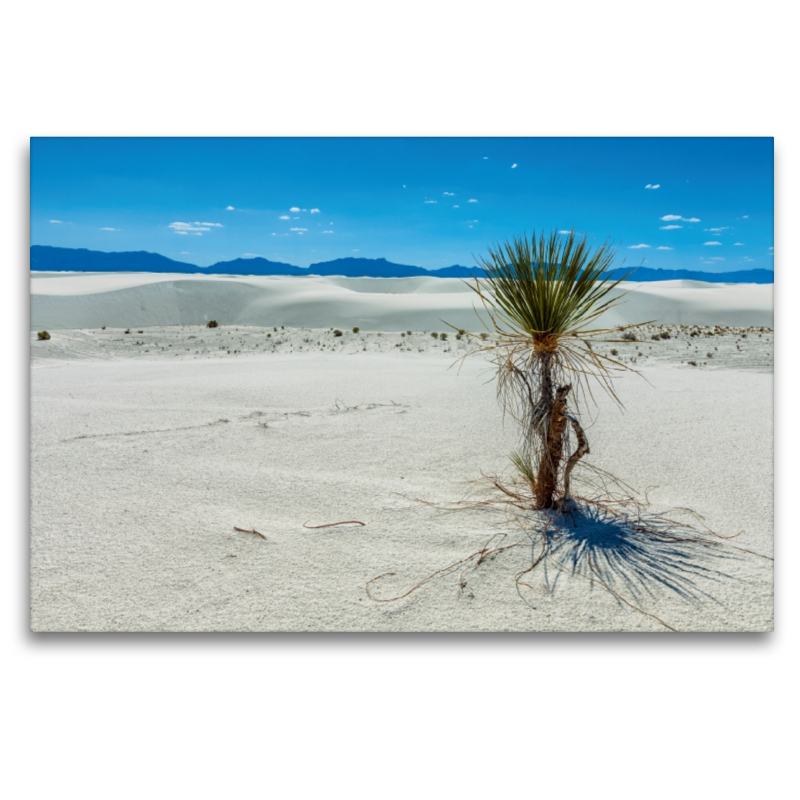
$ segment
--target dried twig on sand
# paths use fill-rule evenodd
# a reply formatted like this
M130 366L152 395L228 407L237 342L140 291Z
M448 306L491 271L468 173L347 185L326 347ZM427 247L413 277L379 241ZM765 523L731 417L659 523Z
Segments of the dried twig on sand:
M262 534L254 529L244 529L234 526L235 531L247 533L255 535L265 540L268 538Z
M303 524L303 527L309 529L318 529L332 527L336 526L353 524L362 526L366 526L364 522L353 520L344 521L314 526L308 525L307 522Z

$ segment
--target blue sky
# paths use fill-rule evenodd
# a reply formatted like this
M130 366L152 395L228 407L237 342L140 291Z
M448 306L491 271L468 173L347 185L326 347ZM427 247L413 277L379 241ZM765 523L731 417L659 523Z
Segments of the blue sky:
M618 247L618 264L717 272L773 266L773 139L740 138L32 138L31 143L31 243L108 251L145 250L202 266L252 254L301 266L347 256L377 258L434 269L457 264L470 266L493 242L526 232L553 229L586 232L597 245L608 239Z

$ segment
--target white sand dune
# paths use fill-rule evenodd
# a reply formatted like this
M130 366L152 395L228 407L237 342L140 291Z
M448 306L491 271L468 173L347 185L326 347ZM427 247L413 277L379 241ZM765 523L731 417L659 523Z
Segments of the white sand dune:
M322 327L333 326L387 331L443 329L444 321L461 329L476 328L476 296L462 280L421 277L401 279L279 276L248 277L129 274L71 274L31 273L31 330L75 329L113 326L198 325L212 319L225 324L261 326L273 325ZM773 285L715 284L690 281L669 281L653 283L625 283L627 295L622 303L599 319L598 325L618 325L651 320L666 324L773 326Z
M547 563L518 587L513 578L530 563L530 547L515 547L469 573L462 590L458 571L440 576L398 602L377 603L365 591L368 580L390 572L373 586L377 598L403 593L423 578L481 548L492 535L527 541L503 513L486 509L445 513L418 500L445 503L459 499L484 473L507 472L516 430L502 421L488 364L478 355L451 369L471 340L435 339L421 329L443 330L439 314L475 331L470 293L457 282L426 280L236 278L113 275L33 277L31 327L53 332L46 342L31 334L31 629L38 631L664 631L669 626L685 631L763 631L772 629L772 358L775 336L769 331L672 329L671 339L605 344L643 372L615 381L624 412L603 394L583 417L592 450L585 462L612 472L641 492L649 487L653 514L676 506L692 508L711 527L740 547L684 552L668 542L644 545L605 528L594 541L572 540L561 563ZM638 284L612 324L668 315L694 323L772 325L771 287L686 286ZM596 548L617 591L639 610L566 567L588 547ZM370 318L383 331L350 333L350 322L368 328ZM303 527L348 520L365 523L317 529ZM279 329L250 327L241 321L260 319ZM203 327L206 316L228 323L214 330ZM161 328L153 320L177 319L182 325ZM390 332L391 325L418 331L411 336ZM339 338L324 325L349 326ZM589 488L576 470L576 487Z

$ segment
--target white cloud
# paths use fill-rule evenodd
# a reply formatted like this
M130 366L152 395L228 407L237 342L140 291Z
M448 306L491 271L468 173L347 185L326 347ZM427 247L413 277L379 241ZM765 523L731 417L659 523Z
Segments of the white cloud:
M435 204L438 202L435 200L425 200L424 203L427 204Z
M511 165L511 169L517 168L518 164L516 163L515 163Z
M279 218L279 219L284 220L288 220L291 218L287 215L281 215Z
M742 219L748 219L749 217L749 215L743 215Z
M667 225L665 226L660 226L661 231L662 230L669 230L680 229L684 226L678 225Z
M313 214L317 213L321 213L319 208L312 208L309 213Z
M225 226L219 223L209 222L195 222L192 224L197 225L199 225L213 227L223 227Z
M669 214L659 218L663 221L673 221L680 220L682 216L678 215L673 215Z
M744 246L744 243L739 242L735 242L734 245L735 246Z
M251 253L244 253L243 256L245 258L253 258L258 257L262 258L264 257L259 254Z
M469 198L468 203L477 203L480 202L476 199L470 199Z
M670 251L674 249L674 248L666 246L661 246L657 247L657 250L668 251Z
M568 230L559 230L558 233L562 235L568 235L572 233L572 231Z
M454 196L454 193L452 192L448 192L446 191L442 193L444 194L442 195L447 196Z
M701 221L699 218L681 218L682 221L690 223L697 223Z
M118 231L121 229L117 229L112 227L103 227L99 229L103 231Z
M644 189L656 189L660 188L660 184L647 184Z
M174 232L180 235L188 235L187 231L181 230L177 230Z
M173 229L175 233L179 233L186 234L190 233L197 234L201 234L210 230L210 228L206 224L196 223L174 222L168 225L168 227Z
M292 230L290 231L301 233L307 232L308 229L304 228L294 227L289 229Z
M721 246L721 242L717 241L710 241L703 244L706 246Z
M629 249L640 249L647 248L651 247L647 244L637 244L639 245L635 245L629 246L628 250Z
M768 248L770 251L774 251L774 246L772 246Z
M230 211L236 210L235 209L234 207L229 205L225 210Z
M321 232L324 234L332 234L335 232L332 230L325 230Z
M407 188L406 185L402 185L402 188Z
M483 160L488 160L488 157L482 157Z
M705 232L719 233L725 230L729 229L729 226L724 226L726 227L721 227L704 229Z
M713 261L723 261L726 259L723 257L711 257L710 260Z
M52 219L48 221L53 224L63 224L62 220Z
M293 213L297 213L301 211L302 210L298 207L292 207L288 210Z

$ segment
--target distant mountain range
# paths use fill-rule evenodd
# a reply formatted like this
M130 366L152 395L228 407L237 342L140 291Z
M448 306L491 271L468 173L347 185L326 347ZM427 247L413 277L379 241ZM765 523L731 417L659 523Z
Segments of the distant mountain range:
M483 277L485 273L480 268L455 265L435 270L389 262L385 259L343 258L312 264L307 269L258 257L219 262L206 268L173 260L159 254L144 251L126 252L108 252L34 245L30 249L30 271L131 272L262 276L269 275L304 275L395 278L421 276L449 278ZM749 283L768 284L774 282L774 271L757 269L720 273L712 273L689 270L665 270L639 267L629 279L643 282L679 279L721 283ZM620 268L604 274L613 277L621 277L631 270Z

